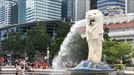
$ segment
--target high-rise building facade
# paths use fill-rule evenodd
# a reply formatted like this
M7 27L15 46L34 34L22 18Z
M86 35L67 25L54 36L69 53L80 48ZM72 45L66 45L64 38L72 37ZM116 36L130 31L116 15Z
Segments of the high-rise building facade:
M17 7L16 2L15 2L11 0L0 0L0 26L5 26L11 24L16 24L17 22L17 16L16 11L17 13Z
M1 0L0 5L0 25L3 25L1 26L6 25L7 25L11 23L11 1L5 0Z
M126 13L134 13L134 0L125 0L126 6Z
M97 9L98 9L102 11L104 15L108 15L121 14L125 13L125 0L97 0Z
M6 27L12 24L17 24L18 22L18 13L17 15L18 11L18 7L17 2L16 0L0 0L0 28ZM14 28L6 30L1 30L0 33L0 40L4 40L4 38L6 35L8 31L15 31L16 29L17 28Z
M73 19L73 4L74 0L62 0L62 19L64 20L68 20Z
M61 18L61 0L26 0L26 22L41 21L58 20L62 19Z
M85 18L85 13L91 9L97 9L97 0L62 0L62 18L63 20L66 19L66 18L70 20L70 19L76 21L81 20Z
M26 23L26 0L18 0L18 24Z
M74 20L76 21L81 20L85 18L85 14L89 9L90 11L90 0L74 0L73 8L73 12Z
M97 9L97 0L90 0L90 9Z
M18 24L18 6L17 1L12 1L11 12L11 24Z

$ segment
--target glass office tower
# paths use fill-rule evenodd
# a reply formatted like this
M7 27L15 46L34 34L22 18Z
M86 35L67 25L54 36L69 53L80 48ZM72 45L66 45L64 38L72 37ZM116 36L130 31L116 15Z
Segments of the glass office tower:
M73 7L73 13L74 21L78 21L84 19L85 17L85 13L90 10L90 0L74 0Z
M18 18L17 14L18 10L17 8L18 8L17 2L13 0L0 0L0 26L5 26L11 24L17 24L18 22L17 23Z
M26 22L39 21L44 21L57 20L61 20L61 2L62 4L61 0L26 0Z
M18 0L18 24L21 24L26 22L26 0Z
M0 25L3 26L10 24L11 24L11 5L12 7L11 1L7 0L1 0L0 3Z
M62 19L64 20L68 20L73 19L73 2L75 1L71 0L62 0Z

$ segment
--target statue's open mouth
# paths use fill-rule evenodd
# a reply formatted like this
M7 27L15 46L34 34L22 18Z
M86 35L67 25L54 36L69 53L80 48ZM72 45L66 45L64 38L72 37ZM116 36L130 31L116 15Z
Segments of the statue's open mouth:
M90 20L90 22L95 22L95 19L91 19L93 20Z
M91 19L90 22L90 26L91 24L92 26L95 21L95 19Z

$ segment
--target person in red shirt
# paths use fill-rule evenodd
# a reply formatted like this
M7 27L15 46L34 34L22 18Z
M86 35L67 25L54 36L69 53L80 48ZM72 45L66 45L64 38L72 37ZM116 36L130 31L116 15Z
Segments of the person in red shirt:
M39 64L38 63L36 60L34 63L34 68L37 69L38 69Z
M43 64L42 62L42 69L46 69L47 67L47 65L45 61Z
M1 66L4 61L4 57L0 56L0 64Z

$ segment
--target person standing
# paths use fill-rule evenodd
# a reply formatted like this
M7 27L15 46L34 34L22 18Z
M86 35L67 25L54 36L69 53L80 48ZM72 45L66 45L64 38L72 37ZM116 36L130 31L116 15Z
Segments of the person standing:
M19 75L19 73L21 70L19 63L16 63L15 67L16 65L16 75Z
M20 75L25 75L25 66L23 64L21 67Z

